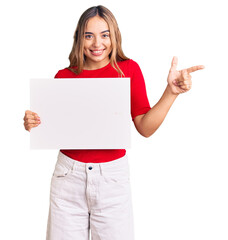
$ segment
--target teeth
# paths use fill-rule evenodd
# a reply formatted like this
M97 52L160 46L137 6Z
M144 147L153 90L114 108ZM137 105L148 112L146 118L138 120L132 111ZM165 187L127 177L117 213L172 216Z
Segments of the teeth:
M102 52L104 50L100 50L98 51L93 51L94 53L98 53L97 54Z

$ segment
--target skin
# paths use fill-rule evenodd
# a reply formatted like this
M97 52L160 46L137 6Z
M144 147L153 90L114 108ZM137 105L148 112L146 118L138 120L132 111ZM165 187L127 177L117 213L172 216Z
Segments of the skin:
M30 132L33 127L37 127L40 123L41 125L41 121L40 118L37 113L33 112L29 110L28 109L25 113L24 120L23 118L24 122L24 126L26 130Z
M167 79L167 86L162 96L158 102L145 114L140 115L136 116L134 120L134 124L137 130L141 135L145 137L149 137L157 130L164 120L170 108L175 100L179 94L184 93L190 90L192 86L192 78L190 73L203 69L205 67L202 65L195 66L185 69L181 70L177 70L177 65L178 61L177 57L173 57L170 70ZM84 53L86 57L86 60L84 64L84 69L89 70L93 70L101 68L109 64L109 55L112 49L110 37L108 24L100 17L97 16L90 19L87 24L85 31L84 40ZM32 128L39 126L41 122L40 118L37 113L27 110L24 117L24 126L26 130L31 131Z
M139 133L145 137L149 137L157 130L164 120L170 108L175 100L179 94L184 93L190 90L192 86L192 82L190 73L203 69L204 69L204 65L200 65L194 66L186 69L180 70L176 70L178 61L177 57L173 57L170 70L167 79L168 84L162 96L158 102L145 114L139 115L135 117L134 122L135 126Z
M101 68L109 64L109 55L112 49L111 44L109 29L109 27L105 20L98 16L97 16L95 17L94 17L89 20L85 29L84 48L84 55L86 56L86 60L84 65L84 69L89 70L91 70ZM100 51L97 53L96 55L96 51Z

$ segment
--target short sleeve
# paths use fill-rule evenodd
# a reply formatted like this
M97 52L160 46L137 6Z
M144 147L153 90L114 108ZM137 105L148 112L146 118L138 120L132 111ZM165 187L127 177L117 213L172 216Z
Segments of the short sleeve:
M132 122L136 116L147 113L151 108L148 100L144 78L141 70L139 66L135 61L131 60L130 62L131 80L131 110Z
M54 78L63 78L61 71L60 69L56 74Z

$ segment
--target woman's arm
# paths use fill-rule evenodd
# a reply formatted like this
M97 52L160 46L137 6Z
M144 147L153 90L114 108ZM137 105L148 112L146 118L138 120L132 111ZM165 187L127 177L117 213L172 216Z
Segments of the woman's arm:
M205 68L201 65L178 71L176 69L177 63L177 59L175 56L172 61L171 67L169 73L167 81L169 82L162 96L158 102L145 114L135 117L134 122L136 128L141 135L145 137L149 137L157 130L164 120L167 114L173 103L179 94L189 91L191 88L192 82L190 73Z
M162 96L155 106L153 106L146 114L140 115L135 117L134 122L135 126L137 130L141 135L145 137L149 137L157 130L164 120L170 108L178 95L172 94L171 90L170 89L168 84Z

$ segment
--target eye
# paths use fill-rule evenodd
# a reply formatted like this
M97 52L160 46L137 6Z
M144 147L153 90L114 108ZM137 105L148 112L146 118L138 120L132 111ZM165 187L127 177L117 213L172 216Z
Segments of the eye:
M91 34L89 35L90 34L84 36L86 37L84 38L88 39L92 39L93 36Z
M105 38L109 38L109 34L103 34L102 37Z

